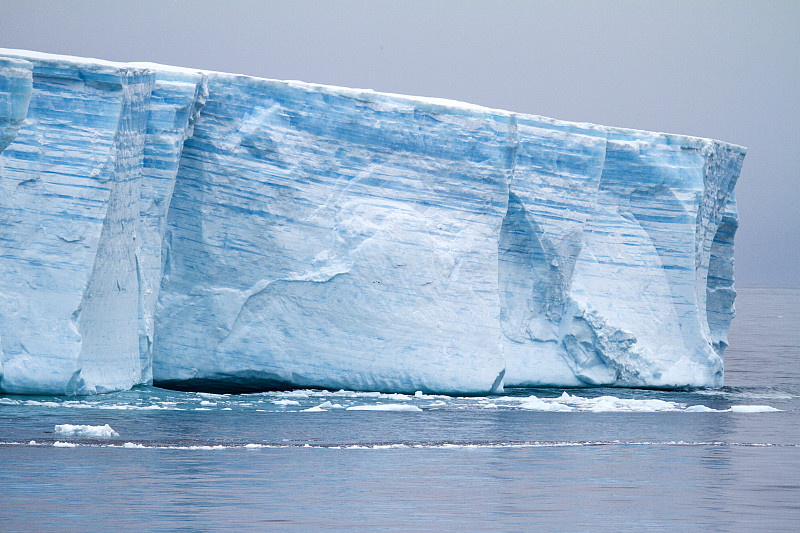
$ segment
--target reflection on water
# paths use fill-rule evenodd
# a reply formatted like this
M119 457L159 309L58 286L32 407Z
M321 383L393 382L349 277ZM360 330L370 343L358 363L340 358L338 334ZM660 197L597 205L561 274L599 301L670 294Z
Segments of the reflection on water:
M769 518L771 529L788 528L796 518L796 471L797 451L785 448L762 449L710 446L687 447L653 446L610 446L596 447L416 449L394 450L268 449L256 451L198 452L151 450L120 450L76 448L67 450L8 448L4 451L15 472L24 469L40 483L31 490L11 493L4 501L4 508L32 514L43 528L81 525L68 517L83 516L99 526L111 523L124 528L147 523L147 529L180 529L183 525L203 529L254 527L275 519L295 530L341 529L352 530L400 529L487 530L527 530L531 523L549 529L609 529L627 524L643 529L681 524L680 530L728 530L733 524L761 529L758 521ZM762 475L769 464L770 478Z

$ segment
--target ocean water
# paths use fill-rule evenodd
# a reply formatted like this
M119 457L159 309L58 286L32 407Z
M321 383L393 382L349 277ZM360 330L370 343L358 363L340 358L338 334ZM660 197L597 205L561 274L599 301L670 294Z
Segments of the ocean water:
M160 531L261 530L284 531L655 531L800 531L800 289L741 289L726 358L726 387L720 390L669 392L627 389L511 389L498 396L468 398L307 390L238 395L187 393L151 388L85 398L0 396L0 531L108 531L114 529Z

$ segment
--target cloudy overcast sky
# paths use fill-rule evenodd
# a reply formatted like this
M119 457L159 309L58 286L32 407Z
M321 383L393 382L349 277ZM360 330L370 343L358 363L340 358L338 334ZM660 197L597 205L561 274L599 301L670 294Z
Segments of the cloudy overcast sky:
M0 0L0 46L124 61L146 61L255 75L462 100L482 105L562 119L715 138L749 147L737 191L741 222L736 242L736 275L739 285L800 286L800 97L800 2L796 1L485 1L248 1L76 1Z

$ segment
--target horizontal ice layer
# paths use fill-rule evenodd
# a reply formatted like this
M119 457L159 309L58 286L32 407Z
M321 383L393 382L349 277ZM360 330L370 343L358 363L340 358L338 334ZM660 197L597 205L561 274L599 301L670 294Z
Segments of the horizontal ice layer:
M489 393L507 385L612 385L662 387L715 386L722 384L722 356L733 311L733 237L738 221L732 193L745 150L716 141L558 121L455 102L143 64L125 64L5 50L0 55L0 112L0 133L9 145L0 155L3 193L0 211L0 392L87 393L118 389L150 381L183 389L246 390L300 386L412 392Z

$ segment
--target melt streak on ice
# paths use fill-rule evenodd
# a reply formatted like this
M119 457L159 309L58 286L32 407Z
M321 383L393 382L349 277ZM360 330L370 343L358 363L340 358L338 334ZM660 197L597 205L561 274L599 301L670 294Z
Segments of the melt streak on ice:
M722 385L726 334L733 314L733 238L738 222L733 190L744 156L744 148L712 140L567 122L447 101L147 64L126 64L13 50L0 52L0 393L89 394L123 389L149 382L185 389L228 391L301 387L408 392L484 394L499 391L505 385L699 387Z

